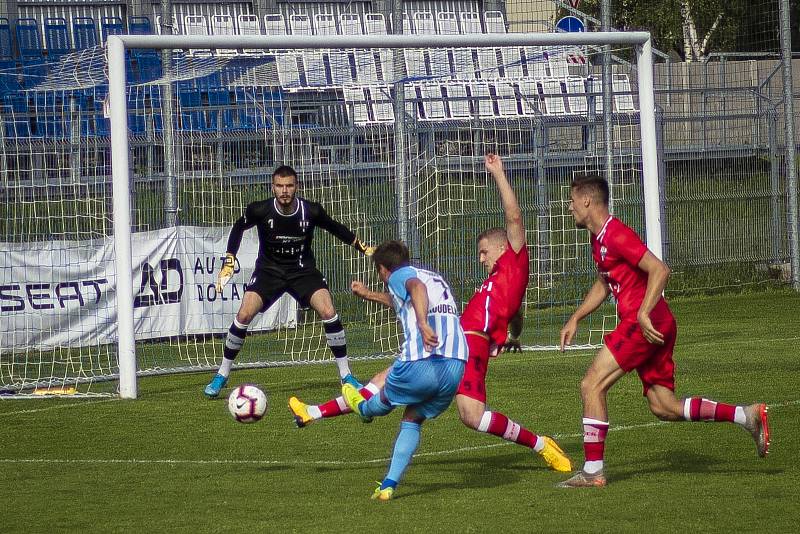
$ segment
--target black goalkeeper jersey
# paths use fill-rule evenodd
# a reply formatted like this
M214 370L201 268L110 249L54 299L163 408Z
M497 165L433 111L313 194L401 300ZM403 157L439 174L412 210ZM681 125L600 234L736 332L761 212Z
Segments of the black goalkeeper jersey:
M273 197L266 200L254 202L248 205L242 218L236 221L229 236L227 252L236 255L240 246L244 231L256 226L259 238L259 252L256 264L256 269L270 268L285 271L316 268L315 260L311 245L315 227L321 227L348 245L354 242L355 234L347 227L331 218L320 204L300 197L296 197L296 210L285 216L279 209L277 200Z

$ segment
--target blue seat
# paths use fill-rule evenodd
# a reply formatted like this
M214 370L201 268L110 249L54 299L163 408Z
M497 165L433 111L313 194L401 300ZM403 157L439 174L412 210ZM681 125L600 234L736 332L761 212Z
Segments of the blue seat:
M43 57L42 43L37 20L32 18L22 18L17 20L15 29L19 56L24 62L32 62L41 61Z
M105 43L109 35L117 35L124 34L125 32L124 26L122 18L114 16L109 17L102 17L100 22L102 42Z
M148 35L153 33L151 23L149 18L145 16L131 16L128 20L129 35Z
M44 32L45 42L49 59L56 60L62 56L68 54L71 48L70 43L67 22L63 17L55 17L45 19L44 24Z
M13 58L13 45L9 20L5 17L0 17L0 60L7 60Z
M8 59L2 59L0 62L0 97L18 91L21 87L19 80L19 75L16 61Z
M97 31L95 20L91 17L75 17L72 22L75 50L81 50L98 46Z
M48 66L43 63L43 58L36 59L30 58L27 60L23 60L20 70L22 74L21 83L23 89L33 89L47 78Z

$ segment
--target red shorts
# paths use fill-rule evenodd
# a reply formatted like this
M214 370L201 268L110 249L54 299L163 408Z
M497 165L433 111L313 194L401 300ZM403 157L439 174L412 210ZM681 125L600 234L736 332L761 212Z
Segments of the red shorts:
M469 354L467 364L456 394L460 394L479 401L485 403L486 399L486 392L485 381L488 368L490 341L476 334L467 334L466 336Z
M662 333L665 341L663 345L655 345L648 342L644 337L638 322L635 318L622 320L618 325L615 330L604 337L604 343L611 352L620 367L627 372L636 370L643 385L643 392L645 396L652 385L659 385L674 391L674 375L675 365L672 357L676 339L677 329L675 319L670 313L661 317L651 317L655 329Z

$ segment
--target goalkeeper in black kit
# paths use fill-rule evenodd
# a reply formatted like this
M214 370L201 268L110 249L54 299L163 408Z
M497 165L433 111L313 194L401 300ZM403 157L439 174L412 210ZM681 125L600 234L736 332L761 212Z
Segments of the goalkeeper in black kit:
M349 228L331 218L320 204L297 196L298 178L294 169L288 166L280 166L272 173L272 191L275 197L249 204L244 215L234 223L228 241L225 261L218 275L217 290L221 291L233 274L237 254L244 231L256 227L259 239L259 251L254 273L247 285L240 307L226 336L221 367L203 392L209 397L217 397L227 381L234 360L244 344L248 326L257 314L267 309L285 293L289 293L301 306L313 308L322 320L328 345L335 358L342 383L350 383L358 388L362 387L349 370L345 332L332 300L325 278L317 268L311 246L315 228L319 227L368 256L375 250L363 244Z

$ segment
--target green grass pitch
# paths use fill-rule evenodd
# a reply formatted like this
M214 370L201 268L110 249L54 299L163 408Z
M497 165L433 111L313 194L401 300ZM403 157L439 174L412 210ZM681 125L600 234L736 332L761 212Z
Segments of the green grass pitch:
M795 292L771 292L675 300L671 303L678 319L677 394L696 394L736 404L762 400L770 404L772 447L767 459L757 458L751 436L733 424L659 423L647 410L636 375L626 376L609 394L611 430L606 447L607 489L566 491L553 486L565 476L548 470L532 452L462 427L454 407L424 426L419 451L392 502L380 503L369 500L375 482L383 477L398 425L399 411L365 426L354 415L318 422L304 429L295 428L285 403L292 393L307 401L324 401L337 393L335 369L331 364L234 372L230 383L256 382L269 392L270 410L263 421L246 426L230 419L224 398L210 402L201 395L208 373L141 379L139 400L93 399L49 399L0 402L0 531L5 532L538 532L797 532L800 497L800 423L800 298ZM576 464L582 463L578 383L593 353L586 350L565 353L541 352L502 355L490 364L488 388L491 405L534 431L555 435ZM355 373L365 379L386 365L387 361L354 362Z

